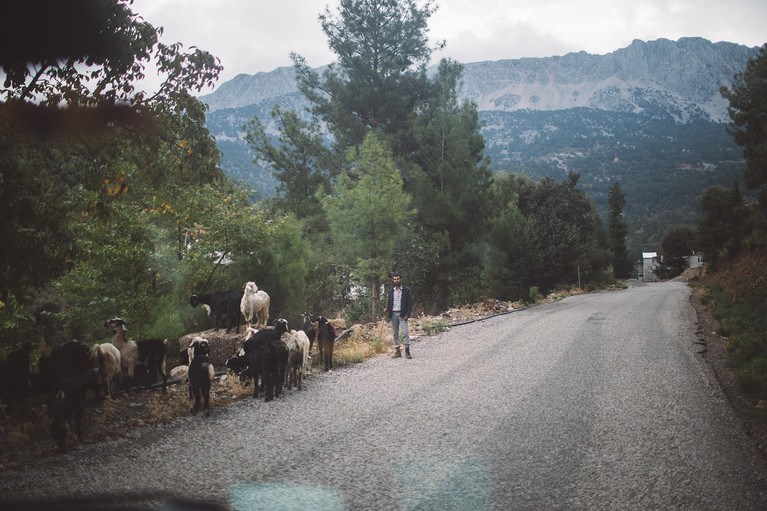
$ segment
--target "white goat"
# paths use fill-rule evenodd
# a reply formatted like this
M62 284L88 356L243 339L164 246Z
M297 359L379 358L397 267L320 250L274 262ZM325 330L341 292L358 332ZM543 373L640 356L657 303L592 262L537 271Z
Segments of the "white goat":
M288 366L287 387L290 388L295 384L299 390L303 390L303 382L306 376L309 357L308 357L310 346L308 336L302 331L291 330L282 335L282 340L286 343L289 352L288 359Z
M112 343L95 344L90 350L89 355L94 368L99 369L99 385L105 388L106 394L112 397L112 383L121 384L123 376L122 371L122 358L119 349Z
M105 322L105 327L111 331L113 335L111 342L120 351L124 385L126 392L128 388L128 383L135 384L134 378L136 366L141 364L146 366L149 378L152 384L158 375L162 377L162 392L166 393L167 383L166 360L168 341L156 338L141 340L137 342L126 338L127 326L121 318L116 318Z
M138 346L136 342L126 338L127 327L121 319L117 318L105 322L105 326L112 332L113 336L111 342L119 351L121 356L121 365L124 382L131 381L134 376L135 367L138 363L139 356L138 351Z
M206 341L207 343L207 340L202 337L198 336L194 337L189 346L187 349L187 355L188 363L192 363L191 362L194 357L194 349L195 345L202 342L202 341Z
M241 311L245 318L247 328L252 326L253 315L257 318L256 326L266 327L269 316L270 298L268 294L262 290L259 290L257 286L254 282L248 282L243 286L244 292L240 305Z

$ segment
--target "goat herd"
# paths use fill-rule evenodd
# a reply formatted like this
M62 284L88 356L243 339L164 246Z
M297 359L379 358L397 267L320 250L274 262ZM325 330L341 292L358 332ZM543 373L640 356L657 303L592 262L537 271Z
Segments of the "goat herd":
M162 393L166 392L168 381L166 366L168 341L156 338L134 341L127 338L127 324L120 317L105 321L104 325L112 334L111 342L89 346L75 339L53 349L50 355L40 357L37 372L30 371L31 344L27 343L0 362L0 399L10 414L25 409L27 397L46 394L51 436L61 451L65 450L65 442L72 422L78 438L82 436L82 418L86 394L91 389L99 398L102 394L111 396L117 385L126 391L133 387L150 385L162 378ZM267 402L278 396L284 387L303 389L303 381L310 366L312 346L316 338L324 370L332 369L333 348L336 337L334 328L323 315L313 320L308 313L304 313L304 325L300 331L291 330L286 319L277 319L272 327L267 327L270 298L252 282L247 282L241 292L234 291L192 295L190 305L202 304L214 318L216 331L226 325L227 333L233 327L239 333L239 313L244 316L246 323L244 342L238 353L225 362L227 369L245 381L249 378L253 383L253 398L262 395ZM186 369L189 385L189 400L195 402L190 412L197 412L202 407L208 417L211 382L216 374L210 356L209 340L195 336L186 353L189 363Z

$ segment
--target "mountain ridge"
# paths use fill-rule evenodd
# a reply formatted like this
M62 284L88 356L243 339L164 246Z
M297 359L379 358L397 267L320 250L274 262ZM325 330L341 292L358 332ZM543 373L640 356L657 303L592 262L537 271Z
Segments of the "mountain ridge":
M510 59L465 63L459 96L477 103L478 111L555 110L584 107L613 111L644 112L644 102L662 107L680 122L702 117L717 122L727 122L726 102L719 94L719 87L730 84L734 74L743 69L747 61L758 49L727 42L713 43L703 38L687 37L674 41L663 39L647 42L636 39L628 46L603 55L588 54L584 51L549 57ZM224 83L215 92L199 97L210 107L210 112L259 104L266 100L288 97L298 92L293 67L281 67L269 72L260 72L253 75L241 74ZM435 64L430 67L430 73L436 68ZM690 82L691 75L698 79Z

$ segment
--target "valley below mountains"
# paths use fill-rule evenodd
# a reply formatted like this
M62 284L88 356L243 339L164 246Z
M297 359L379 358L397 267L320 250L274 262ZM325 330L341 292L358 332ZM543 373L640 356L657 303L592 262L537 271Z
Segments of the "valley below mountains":
M732 187L743 166L742 152L727 132L727 102L720 96L720 87L731 85L734 75L742 71L759 48L695 38L684 38L674 41L664 39L648 42L635 40L630 46L601 56L580 52L560 56L465 63L460 96L477 104L488 155L496 172L519 172L537 179L550 175L560 181L570 172L580 173L579 184L606 218L608 188L617 180L626 196L625 218L629 226L628 247L632 258L642 251L659 251L663 231L672 224L696 224L699 211L699 198L707 187L717 185ZM255 156L245 142L242 126L256 115L277 135L269 114L275 104L301 112L308 104L297 88L292 67L284 67L271 72L237 76L200 99L209 105L207 126L222 152L222 168L228 176L253 188L255 200L274 194L276 182L269 171L252 162Z

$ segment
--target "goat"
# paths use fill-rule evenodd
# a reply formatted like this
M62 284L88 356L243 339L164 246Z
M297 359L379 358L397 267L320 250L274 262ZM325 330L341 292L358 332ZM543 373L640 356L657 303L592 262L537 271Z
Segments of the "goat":
M30 342L25 342L22 347L9 353L5 360L0 360L0 400L7 405L9 412L14 413L24 409L31 385L30 356L32 348Z
M307 372L309 371L311 362L310 358L310 354L311 344L309 339L306 333L302 330L296 332L296 336L297 336L302 346L302 360L301 367L299 373L301 380L305 380ZM299 390L301 389L301 385L299 385Z
M288 361L288 376L287 387L291 388L295 385L299 390L303 390L303 381L305 377L308 364L308 354L310 347L309 339L303 330L298 331L292 330L290 332L283 334L282 339L287 345L289 354Z
M92 367L89 354L91 349L81 341L71 340L53 349L50 355L40 357L37 375L32 384L33 392L38 395L49 393L53 387L61 378L66 377L76 378L89 371Z
M245 384L248 379L252 378L252 372L248 365L248 360L245 354L245 345L239 351L239 352L228 359L224 364L229 372L237 375L241 383ZM252 327L247 327L245 334L245 341L247 341L260 330Z
M123 377L122 370L121 355L119 349L112 343L95 344L90 350L89 355L93 368L99 368L100 385L105 391L105 395L112 397L112 384L116 383L121 386Z
M231 328L236 328L236 333L239 333L239 320L240 314L239 307L243 296L243 292L235 291L220 291L210 294L193 294L190 298L190 304L193 308L200 304L208 306L208 314L213 316L214 320L214 330L221 328L225 321L226 327L226 333L230 332Z
M289 352L287 344L282 339L281 337L271 342L274 353L276 365L275 368L275 376L273 382L274 393L275 397L279 397L285 382L289 358Z
M158 374L162 377L162 392L166 394L167 384L166 360L168 341L157 338L142 340L137 342L126 338L127 324L119 317L105 322L105 327L111 331L113 335L111 342L117 347L121 355L121 364L123 372L123 380L126 391L129 384L135 383L136 368L140 365L146 366L149 380L152 384L156 381Z
M74 419L76 436L80 439L82 438L82 416L84 408L86 390L92 390L98 395L100 391L99 386L100 370L94 368L75 377L65 376L57 380L51 389L48 398L48 410L50 421L49 430L60 451L65 451L66 437L70 430L70 422Z
M334 344L336 335L334 327L329 322L326 317L322 316L312 321L317 323L317 332L316 336L320 355L320 360L323 364L325 372L326 371L332 370Z
M207 418L210 414L209 406L211 382L215 375L214 367L209 358L210 350L208 340L197 336L192 343L194 355L190 362L188 369L189 387L190 402L194 398L194 407L190 409L190 412L195 413L199 410L201 398L204 402L203 408Z
M269 317L270 297L264 290L259 290L254 282L248 282L243 286L244 292L240 304L240 309L245 318L247 327L251 327L254 314L256 317L256 327L266 327Z
M310 342L309 349L309 353L311 353L311 350L316 337L316 328L313 323L311 318L311 314L307 312L303 314L304 323L302 327L302 331L304 331Z
M253 398L259 397L259 376L261 380L261 389L264 393L265 401L270 401L275 397L276 380L279 369L279 351L276 345L276 341L281 341L281 336L289 330L287 321L283 319L278 319L271 330L267 328L261 330L249 329L239 355L228 360L226 366L232 370L247 374L252 378L254 387Z

